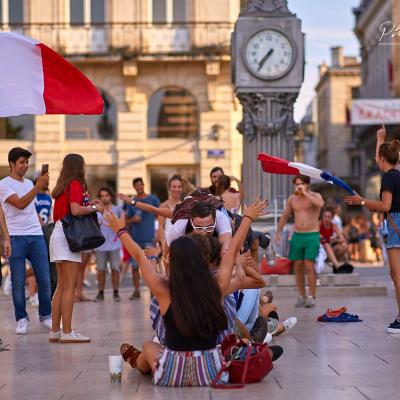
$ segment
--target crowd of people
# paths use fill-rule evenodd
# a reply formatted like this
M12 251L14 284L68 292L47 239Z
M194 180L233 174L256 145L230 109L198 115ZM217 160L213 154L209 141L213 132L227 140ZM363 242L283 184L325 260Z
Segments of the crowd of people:
M245 206L243 186L238 179L226 175L220 167L213 168L210 173L211 185L206 188L197 187L180 175L172 175L167 183L169 197L162 203L155 195L147 193L142 177L133 178L134 197L121 193L116 196L110 187L101 187L95 198L91 198L86 180L85 160L79 154L67 154L54 187L50 194L48 167L35 174L35 183L25 178L29 165L30 151L14 147L9 153L10 175L0 181L0 224L3 241L3 258L9 262L17 334L27 334L30 322L26 307L25 287L28 279L30 297L34 297L36 289L40 325L48 330L50 343L88 343L91 338L73 328L74 302L89 300L82 292L85 271L94 250L96 258L98 292L95 301L105 301L106 277L110 269L113 301L120 302L121 271L131 268L133 291L130 300L138 300L141 296L141 277L151 293L150 316L154 333L141 349L124 342L120 350L124 360L144 374L152 373L154 383L163 386L174 386L224 384L228 378L226 374L218 374L225 362L219 346L227 336L234 333L251 343L269 343L276 337L293 328L298 321L294 316L281 321L271 292L259 293L266 284L259 272L259 249L271 246L271 238L253 230L251 226L254 220L266 213L268 201L260 199ZM294 264L298 297L295 307L313 308L316 304L316 260L322 248L335 271L339 273L353 258L354 239L352 231L353 221L343 228L337 208L327 205L320 194L311 190L310 177L297 175L293 180L294 190L280 219L275 236L276 244L282 240L282 232L290 217L294 215L294 232L290 240L289 258ZM388 251L391 274L400 308L400 215L400 174L396 167L399 160L400 141L387 142L381 129L378 134L376 162L383 173L380 201L367 200L357 195L344 198L348 205L364 205L371 211L383 212L388 223ZM84 220L84 216L93 216L101 236L101 245L75 251L65 226L67 218ZM273 362L281 356L283 349L276 345L267 348ZM390 333L400 333L400 317L387 327ZM306 294L305 275L307 275L309 290Z

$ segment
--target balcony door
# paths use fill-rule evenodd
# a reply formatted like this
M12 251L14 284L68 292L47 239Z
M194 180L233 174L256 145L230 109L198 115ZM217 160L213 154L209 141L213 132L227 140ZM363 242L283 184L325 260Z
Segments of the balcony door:
M65 42L66 52L91 53L100 53L107 50L107 39L105 22L106 20L106 0L69 0L69 23L70 27L65 31Z
M152 25L149 29L149 37L148 44L150 53L165 52L173 51L180 52L190 51L190 34L187 23L188 19L188 4L189 0L149 0L151 5L151 17Z

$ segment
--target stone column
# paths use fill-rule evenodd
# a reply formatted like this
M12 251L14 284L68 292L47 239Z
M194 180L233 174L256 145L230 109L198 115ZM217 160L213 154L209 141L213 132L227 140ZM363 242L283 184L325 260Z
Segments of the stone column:
M293 106L298 93L236 93L243 108L243 118L236 128L244 136L243 143L243 178L246 195L247 203L252 202L258 194L269 200L271 204L277 197L279 210L283 208L283 202L291 192L290 176L268 174L263 172L260 163L257 159L258 154L262 152L292 161L294 156L294 145L293 134L297 131L298 127L293 118Z

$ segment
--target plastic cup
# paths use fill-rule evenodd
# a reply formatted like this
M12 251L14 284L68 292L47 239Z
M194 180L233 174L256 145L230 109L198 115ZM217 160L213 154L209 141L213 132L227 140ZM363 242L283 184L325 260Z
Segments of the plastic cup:
M111 382L121 382L122 374L122 365L123 361L122 356L118 355L111 355L113 356L109 356L109 364L110 376Z

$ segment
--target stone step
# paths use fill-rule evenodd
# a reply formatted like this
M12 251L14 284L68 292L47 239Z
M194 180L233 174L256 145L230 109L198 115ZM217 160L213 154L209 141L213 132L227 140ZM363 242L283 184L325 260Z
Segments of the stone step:
M322 286L318 287L317 292L317 297L327 297L332 296L338 299L338 300L342 297L350 297L373 296L387 296L388 290L386 286L373 286L362 285L358 286ZM275 299L279 299L279 297L291 297L294 299L296 299L298 295L296 287L290 287L276 286L274 287L268 287L268 289L272 291Z
M359 273L353 273L351 274L321 274L317 281L317 286L360 286L360 277ZM296 287L295 276L293 275L263 275L264 280L267 286L289 287L291 286ZM307 276L306 278L306 284L307 282Z

